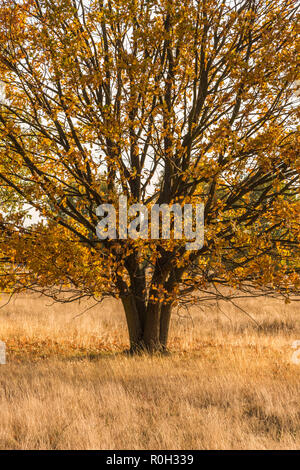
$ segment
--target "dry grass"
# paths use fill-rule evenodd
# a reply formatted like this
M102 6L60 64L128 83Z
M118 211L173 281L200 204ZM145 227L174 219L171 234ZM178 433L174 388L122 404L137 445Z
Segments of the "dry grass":
M48 305L44 299L20 296L0 311L0 338L7 343L8 363L0 366L0 449L298 449L300 444L300 366L291 362L292 342L300 338L299 304L287 305L264 299L240 302L261 325L259 329L242 313L232 306L221 305L223 313L214 306L201 310L192 309L189 315L173 316L170 344L173 354L169 357L125 357L121 351L128 346L122 311L118 302L110 301L82 315L86 305Z

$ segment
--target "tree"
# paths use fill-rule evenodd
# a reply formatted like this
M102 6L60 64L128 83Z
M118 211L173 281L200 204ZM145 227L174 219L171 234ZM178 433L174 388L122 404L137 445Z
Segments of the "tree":
M293 0L6 0L0 0L0 69L4 91L0 109L0 181L6 192L17 197L20 206L26 203L38 210L41 219L29 227L24 225L24 216L12 207L2 223L1 250L11 261L1 279L2 288L16 291L28 288L41 291L57 300L70 301L85 296L99 300L107 295L121 298L126 316L132 352L144 348L150 351L165 350L172 307L177 304L246 295L289 295L299 293L299 199L296 195L299 187L299 137L297 125L299 102L294 89L297 75L296 32L299 8ZM118 195L125 195L130 203L163 204L204 202L205 208L205 244L200 250L186 250L185 240L117 239L98 240L96 207L104 203L116 203ZM222 285L239 289L225 294ZM23 269L15 268L22 259Z

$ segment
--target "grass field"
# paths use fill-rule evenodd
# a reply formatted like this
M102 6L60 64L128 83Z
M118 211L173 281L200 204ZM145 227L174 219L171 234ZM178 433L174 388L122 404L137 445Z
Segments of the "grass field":
M263 299L239 301L239 305L248 311L258 323L259 327L233 305L223 304L198 309L194 308L174 315L170 335L171 355L166 357L128 357L121 352L128 347L126 329L120 304L112 299L83 314L88 304L54 305L41 297L18 296L0 310L0 339L7 343L7 364L0 367L0 449L284 449L296 449L300 447L300 367L291 361L293 341L300 340L300 304L296 303L287 305L278 301Z

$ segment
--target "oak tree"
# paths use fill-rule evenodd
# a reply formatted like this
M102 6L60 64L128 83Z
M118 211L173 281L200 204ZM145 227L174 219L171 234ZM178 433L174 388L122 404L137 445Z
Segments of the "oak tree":
M297 75L296 37L299 5L292 0L0 0L0 76L2 88L0 106L0 194L5 208L0 219L1 256L5 261L0 278L1 288L12 292L27 289L42 292L59 301L70 301L90 296L98 301L108 296L119 297L124 305L132 352L143 348L153 351L166 349L171 312L174 305L247 295L290 295L299 293L299 125L299 99L295 90ZM101 204L116 204L120 195L127 196L128 204L141 203L150 208L152 204L204 204L205 241L202 249L188 250L184 239L99 239L96 234L98 219L96 209ZM33 207L38 215L29 225L24 208Z

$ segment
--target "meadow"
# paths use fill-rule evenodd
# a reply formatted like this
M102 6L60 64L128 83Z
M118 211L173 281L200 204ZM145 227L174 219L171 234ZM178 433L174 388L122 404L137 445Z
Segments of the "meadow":
M7 297L2 296L0 314L0 339L7 344L7 363L0 366L0 449L268 449L300 449L300 366L292 362L292 343L300 338L299 302L289 304L264 298L240 300L237 304L251 314L256 323L232 304L219 303L174 312L171 328L169 345L171 354L167 356L142 356L130 357L123 352L128 347L126 327L120 302L108 300L92 309L85 311L90 304L85 302L59 305L37 296L19 295L6 304Z

